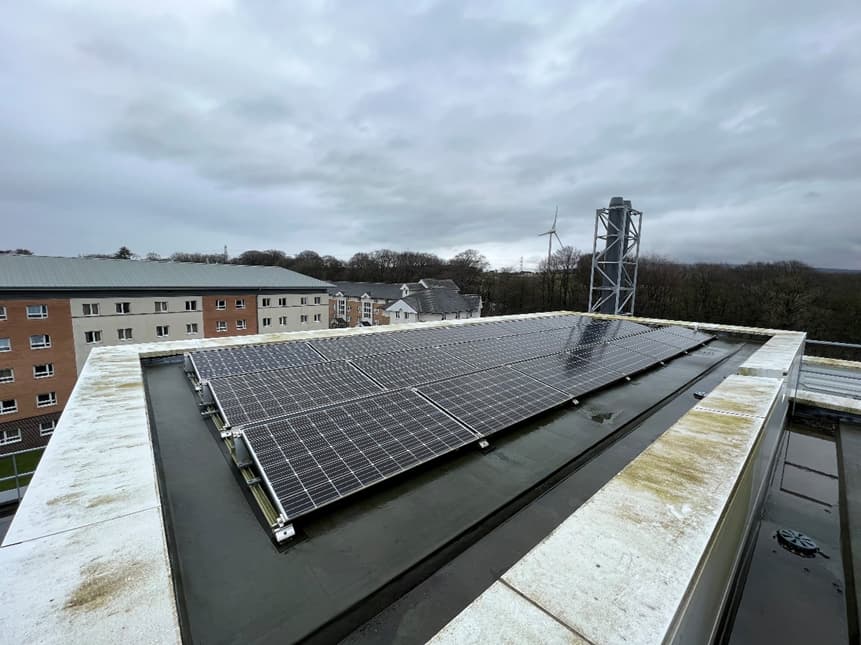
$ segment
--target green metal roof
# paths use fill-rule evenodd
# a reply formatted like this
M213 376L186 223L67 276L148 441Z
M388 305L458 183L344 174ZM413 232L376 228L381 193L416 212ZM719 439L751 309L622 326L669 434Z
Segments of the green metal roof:
M332 284L280 267L209 264L156 261L79 258L14 255L0 255L0 291L119 289L313 289L327 290Z

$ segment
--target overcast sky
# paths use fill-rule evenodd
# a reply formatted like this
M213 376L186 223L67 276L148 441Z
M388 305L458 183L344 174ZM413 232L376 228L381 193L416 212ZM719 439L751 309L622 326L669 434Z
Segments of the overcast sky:
M41 254L67 255L112 250L125 243L138 253L279 248L291 254L307 248L348 258L353 252L384 247L450 254L473 246L498 266L534 263L547 250L544 237L558 203L561 240L590 251L595 209L622 194L644 213L642 251L687 260L743 261L796 258L817 266L861 268L861 11L858 0L585 1L537 2L293 2L176 0L55 2L6 2L0 12L0 248L28 247Z

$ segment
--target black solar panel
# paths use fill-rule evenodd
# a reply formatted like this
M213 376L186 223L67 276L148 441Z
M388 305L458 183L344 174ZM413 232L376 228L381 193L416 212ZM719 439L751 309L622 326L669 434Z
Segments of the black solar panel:
M377 393L381 391L379 387L343 360L282 370L272 370L216 379L212 379L209 383L225 421L233 427L260 420L277 417Z
M403 343L411 347L427 347L450 344L483 338L492 338L507 334L506 330L498 323L470 323L444 327L431 327L423 329L415 329L398 332L395 336Z
M658 361L666 360L674 356L678 355L681 351L678 347L657 341L652 335L652 331L647 333L613 340L611 344L615 345L634 352L648 356Z
M355 366L384 386L393 389L417 385L464 374L477 370L473 366L450 356L439 349L432 348L420 348L399 352L359 358L351 360Z
M480 340L443 346L441 350L459 359L481 368L490 368L518 361L578 348L580 333L577 327L563 329L551 329L538 333L532 333L485 340Z
M649 336L658 341L675 347L680 351L686 351L706 342L710 337L706 335L702 335L702 337L684 336L661 328L651 331Z
M555 388L562 390L572 397L578 397L620 379L624 376L597 363L591 363L570 353L564 353L534 359L514 364L512 368Z
M232 348L194 351L189 354L198 377L201 380L265 370L299 366L322 362L326 360L313 350L304 342L295 342L240 346Z
M484 436L489 435L570 400L570 396L507 367L500 367L418 387L418 391Z
M475 440L474 434L413 392L398 390L281 419L245 427L242 432L287 519L292 520L315 509L458 448Z
M409 348L396 339L397 334L387 333L364 333L310 341L308 344L323 355L331 359L343 359L399 351Z

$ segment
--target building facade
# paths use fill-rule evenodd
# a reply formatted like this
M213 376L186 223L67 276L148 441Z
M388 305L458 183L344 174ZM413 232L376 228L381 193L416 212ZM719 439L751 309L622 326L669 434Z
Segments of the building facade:
M481 317L481 298L477 295L463 295L455 282L448 279L423 279L417 282L397 284L389 283L337 282L330 292L329 311L330 327L348 327L382 325L411 322Z
M148 342L329 328L328 283L277 267L253 267L162 262L0 255L0 455L46 444L93 347Z

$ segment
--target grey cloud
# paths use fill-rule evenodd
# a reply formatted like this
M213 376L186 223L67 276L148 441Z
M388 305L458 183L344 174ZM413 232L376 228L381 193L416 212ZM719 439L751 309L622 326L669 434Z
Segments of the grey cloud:
M562 239L589 249L594 209L622 193L645 212L644 250L688 260L739 261L793 257L818 265L859 267L857 225L844 204L861 196L856 177L861 160L859 52L854 39L861 22L851 3L839 0L825 7L804 2L696 4L678 1L655 3L562 3L488 7L483 3L429 2L419 5L240 2L212 10L189 3L170 11L141 7L123 14L91 5L75 9L17 4L0 30L0 88L13 99L0 107L0 142L9 143L0 175L0 211L18 245L56 254L115 247L138 238L143 251L252 246L346 254L379 246L432 250L486 246L498 266L542 257L540 237L558 203ZM44 28L48 41L24 41L12 25ZM34 233L32 220L64 233L50 238ZM84 236L66 221L91 221ZM155 234L168 221L171 235ZM833 226L819 225L827 212Z

